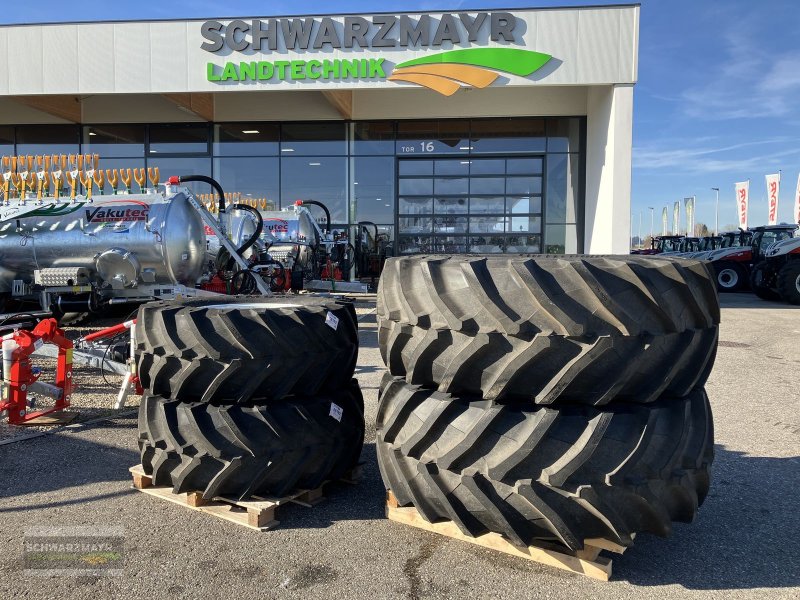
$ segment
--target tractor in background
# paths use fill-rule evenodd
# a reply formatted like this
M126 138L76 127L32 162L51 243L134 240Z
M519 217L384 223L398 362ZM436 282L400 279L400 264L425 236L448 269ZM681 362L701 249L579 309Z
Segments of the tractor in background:
M789 237L774 242L766 248L763 259L753 267L751 275L751 286L754 292L760 297L767 300L781 300L793 304L800 304L800 237Z

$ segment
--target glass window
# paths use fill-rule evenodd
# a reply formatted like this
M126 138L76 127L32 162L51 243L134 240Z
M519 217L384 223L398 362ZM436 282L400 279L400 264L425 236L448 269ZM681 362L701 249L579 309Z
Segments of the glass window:
M149 155L158 154L204 154L208 152L209 127L205 125L155 125L150 127L149 134Z
M506 190L508 194L517 194L521 195L538 194L542 194L542 181L541 177L509 177L506 181Z
M580 151L580 126L581 120L578 118L554 118L548 120L547 131L547 152L576 152Z
M472 236L469 241L470 247L469 252L473 253L488 254L504 252L505 244L505 238L502 236Z
M170 176L199 175L204 175L208 176L211 172L211 161L210 157L192 157L170 158L160 158L150 155L147 160L147 167L158 167L160 171L160 179L162 183L168 180ZM192 182L186 185L195 193L214 193L208 184L196 182Z
M317 122L313 123L293 123L283 124L281 130L281 142L280 147L281 155L285 157L293 156L328 155L345 155L347 151L345 124L341 122Z
M433 175L433 161L425 160L399 160L399 176L424 175Z
M505 163L507 162L502 159L472 159L470 162L470 173L473 175L505 175Z
M541 233L541 216L526 215L524 216L514 216L510 217L509 233Z
M281 159L281 206L288 206L300 199L316 200L326 205L331 214L332 224L348 224L347 195L347 159L343 157L283 157Z
M577 226L573 224L548 224L545 229L545 239L546 245L545 252L549 254L573 254L578 253Z
M434 184L434 192L437 194L467 194L469 187L469 178L436 178Z
M433 198L424 198L415 197L411 198L403 197L399 197L399 214L433 214Z
M273 156L278 154L279 134L279 125L271 123L228 123L214 125L213 154L223 156Z
M14 128L10 126L0 126L0 156L9 156L14 154Z
M534 196L530 197L508 198L509 212L513 214L528 213L541 213L541 196Z
M87 126L83 128L83 145L81 151L85 154L99 154L101 158L108 157L144 157L145 131L144 126L136 125L99 125L97 126Z
M431 153L464 153L469 151L469 122L465 120L432 120L428 121L398 121L396 149L397 154L406 155L417 155Z
M511 159L507 160L507 173L510 175L541 175L543 172L543 162L541 158L520 158L518 159Z
M507 239L506 253L541 253L541 235L509 235Z
M435 217L433 227L434 233L446 233L448 234L467 233L467 217L446 216L444 217Z
M466 253L467 249L466 243L467 239L466 236L435 236L432 240L432 246L430 251L436 253L444 253L448 254L453 253L461 254Z
M547 172L546 217L548 223L577 223L580 182L579 177L579 154L554 154L547 157Z
M351 159L353 183L353 199L355 221L371 221L375 223L393 222L395 208L394 177L395 157L358 157Z
M469 161L465 160L457 160L449 159L447 160L439 160L435 161L435 175L469 175Z
M470 194L504 195L506 181L505 178L479 177L471 178L470 185Z
M471 125L471 149L472 153L500 152L504 153L533 152L543 152L546 146L545 127L545 119L540 119L501 118L503 119L490 119L472 120Z
M258 207L264 206L276 209L279 205L279 162L277 158L257 157L242 157L238 158L215 158L213 162L214 166L214 175L226 193L239 194L243 200L256 201Z
M399 229L401 233L431 233L433 221L431 217L399 217Z
M505 209L505 198L501 196L499 197L472 197L470 200L470 213L474 214L499 213L503 213Z
M470 233L478 233L485 234L489 233L502 234L506 229L507 217L500 215L493 216L470 216Z
M431 195L433 192L433 180L429 178L401 178L399 181L399 194L404 195Z
M435 198L434 203L434 212L437 214L466 214L468 207L466 198Z
M394 145L395 135L393 122L383 121L378 122L357 122L352 124L353 131L352 140L352 153L357 155L394 154Z
M66 125L50 125L38 126L22 126L16 128L17 155L79 154L79 147L80 131L78 126Z
M433 241L430 236L408 236L400 235L398 238L398 254L405 254L428 253L432 251Z

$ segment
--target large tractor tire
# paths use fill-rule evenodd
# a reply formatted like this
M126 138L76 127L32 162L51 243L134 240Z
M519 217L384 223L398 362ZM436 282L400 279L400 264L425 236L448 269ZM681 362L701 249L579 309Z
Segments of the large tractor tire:
M779 272L777 278L778 288L781 298L786 302L797 305L800 304L800 258L789 261L783 266Z
M685 398L646 405L622 403L605 407L573 406L560 408L492 404L485 401L467 401L439 392L419 388L387 375L383 382L377 422L377 446L379 465L386 488L392 491L401 506L413 505L427 521L451 520L467 535L476 536L488 531L499 533L522 548L536 542L548 542L577 552L588 538L602 538L627 546L638 531L668 536L673 521L692 522L708 491L713 453L713 422L707 395L698 389Z
M770 264L766 261L762 261L754 265L750 273L749 280L751 289L756 296L767 301L779 301L781 298L779 293L775 287L775 274Z
M334 390L346 385L353 376L358 352L357 318L352 304L307 298L285 300L258 298L221 298L223 299L149 303L139 309L136 328L138 374L142 385L156 395L190 401L246 402L252 397L275 400L289 394L313 395L322 390Z
M705 384L715 360L718 337L717 326L658 336L605 336L586 339L561 336L535 336L531 341L495 333L469 335L454 331L427 329L385 321L379 329L379 342L385 362L393 375L405 377L407 382L453 394L474 395L493 401L525 401L543 405L568 402L602 405L612 400L645 403L653 402L662 396L680 397Z
M380 282L377 307L380 351L391 373L413 383L451 393L479 395L488 400L526 400L541 404L575 403L604 404L616 399L642 403L654 401L663 394L681 396L704 384L715 360L720 314L715 282L704 263L699 261L642 257L549 257L545 256L471 257L418 256L388 259Z
M739 263L728 261L719 261L712 263L719 293L720 292L736 292L740 291L746 287L748 279L746 270Z
M326 481L340 478L357 464L363 444L364 432L363 398L357 382L353 380L346 388L324 395L306 397L294 396L275 401L231 405L173 400L149 394L143 396L139 411L139 445L143 470L153 477L154 484L172 486L174 492L201 491L207 500L216 496L229 496L242 499L255 495L281 496L295 489L314 489Z

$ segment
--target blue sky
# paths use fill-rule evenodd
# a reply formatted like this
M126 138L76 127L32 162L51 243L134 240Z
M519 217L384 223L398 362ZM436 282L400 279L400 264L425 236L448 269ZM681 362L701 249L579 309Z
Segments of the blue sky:
M650 233L649 205L654 207L657 230L661 208L687 196L697 195L697 221L714 226L714 187L720 187L720 226L736 223L734 182L751 179L750 223L759 225L767 220L765 174L783 170L779 220L789 220L800 164L800 8L797 0L643 0L641 14L638 83L635 90L633 198L634 235L642 212L642 234ZM385 11L604 4L577 0L516 2L512 0L340 2L273 1L269 2L197 0L117 2L74 0L68 3L41 0L33 4L7 2L0 13L0 21L10 23L50 21L202 17Z

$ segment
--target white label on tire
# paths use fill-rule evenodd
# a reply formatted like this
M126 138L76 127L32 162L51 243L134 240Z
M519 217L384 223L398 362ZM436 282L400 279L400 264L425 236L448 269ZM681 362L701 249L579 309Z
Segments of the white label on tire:
M339 322L339 318L332 313L328 311L326 318L325 323L330 327L335 330L337 330Z
M343 409L335 403L331 403L329 415L341 423L341 421L343 414Z

